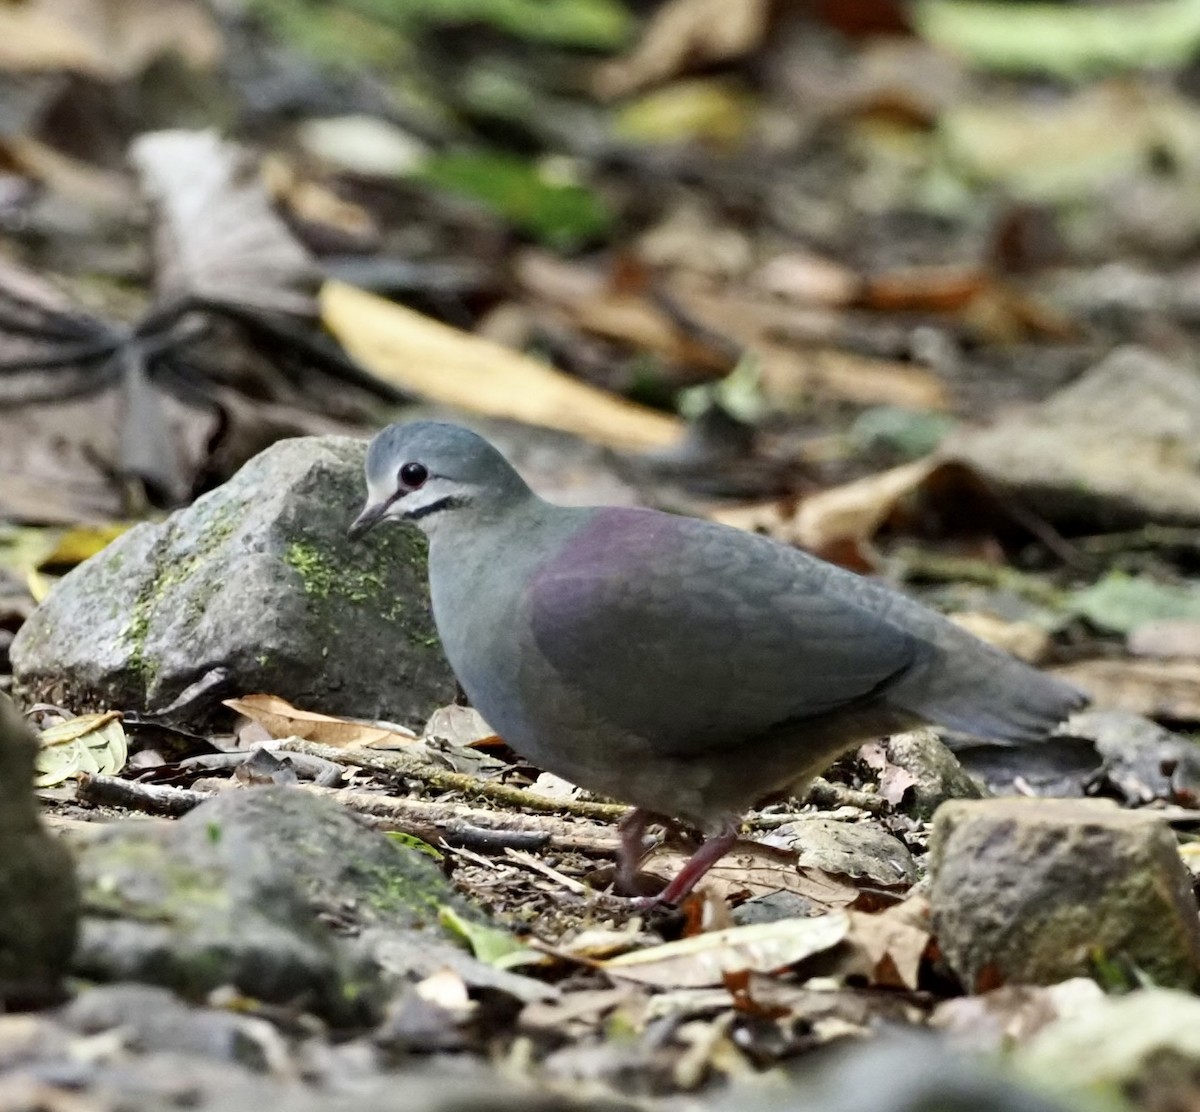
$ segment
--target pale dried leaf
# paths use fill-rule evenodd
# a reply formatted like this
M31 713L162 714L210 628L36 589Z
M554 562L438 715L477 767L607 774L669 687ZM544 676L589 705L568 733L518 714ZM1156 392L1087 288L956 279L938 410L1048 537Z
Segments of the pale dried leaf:
M845 911L835 911L826 915L804 919L791 919L739 927L703 934L613 958L600 965L614 978L667 988L696 987L721 984L728 974L746 971L766 973L785 968L813 955L829 950L845 939L850 927L849 917Z
M1200 657L1200 621L1192 619L1168 618L1146 622L1130 632L1127 638L1127 648L1132 655L1148 657Z
M804 304L839 306L851 303L861 286L861 277L843 265L832 260L809 252L794 251L776 256L765 263L752 278L753 283L769 294Z
M701 890L717 899L726 900L738 897L754 898L782 891L800 896L812 903L814 913L846 906L858 898L858 889L852 884L818 868L798 867L795 853L764 845L743 841L713 866L701 880ZM686 864L689 854L676 849L663 847L656 850L641 866L641 872L665 881L672 879Z
M916 777L908 770L891 762L880 742L874 741L861 746L858 752L859 758L879 773L879 794L893 807L898 807L903 799L905 792L917 782Z
M979 611L965 611L951 614L951 620L983 640L1000 648L1021 659L1034 664L1040 663L1048 658L1052 644L1050 634L1032 621L1009 621L989 612Z
M221 50L221 36L208 8L194 0L26 0L22 3L0 5L0 70L11 72L67 71L110 80L137 76L155 59L174 53L196 68L210 68L217 60Z
M429 975L415 985L413 990L420 998L449 1012L468 1014L477 1006L470 998L466 983L458 973L447 967Z
M276 695L256 694L223 701L224 705L263 727L272 738L299 737L310 741L341 748L380 747L411 744L415 739L415 734L398 727L377 726L299 709Z
M275 212L247 153L236 144L224 141L213 131L172 130L143 134L132 144L131 155L145 190L157 206L158 291L164 297L192 296L211 301L307 316L316 313L315 292L320 279L315 263Z
M495 738L495 732L475 708L451 704L435 710L426 723L421 735L423 741L436 738L454 747L464 747Z
M926 459L905 465L811 495L796 505L777 502L719 510L711 514L714 520L748 530L765 532L777 539L820 553L834 551L848 544L857 545L869 542L900 500L911 495L939 467L935 460Z
M1093 979L1080 977L1049 986L1007 985L983 994L947 1000L936 1007L929 1021L932 1027L949 1035L956 1044L975 1053L1000 1053L1022 1044L1054 1020L1090 1012L1104 1000L1106 994Z
M624 400L562 374L539 361L343 283L328 282L321 293L323 319L353 357L385 381L428 399L472 411L567 431L599 443L626 449L663 448L680 439L684 426L676 419Z
M1081 688L1091 696L1096 708L1124 710L1150 718L1160 718L1183 722L1200 720L1200 660L1190 659L1159 660L1155 659L1093 659L1055 668L1052 673Z
M593 80L593 89L600 97L611 98L622 96L690 69L743 56L756 48L766 32L770 7L768 0L744 0L731 4L724 0L671 0L657 11L638 44L629 54L599 66Z
M48 787L61 783L81 772L114 776L123 768L128 757L127 740L117 711L80 715L40 732L36 768L35 787Z
M850 959L851 965L865 973L873 984L916 990L918 986L920 964L929 946L931 935L928 925L928 903L921 897L915 897L903 903L874 914L853 911L849 912L851 922L848 942L856 956Z

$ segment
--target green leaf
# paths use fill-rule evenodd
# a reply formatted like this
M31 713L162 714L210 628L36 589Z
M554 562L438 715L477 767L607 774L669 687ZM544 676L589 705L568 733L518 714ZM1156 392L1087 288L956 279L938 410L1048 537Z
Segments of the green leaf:
M438 912L439 923L467 942L476 958L485 963L500 968L510 968L524 964L539 963L544 960L542 955L524 946L505 931L464 918L451 908L443 905Z
M386 831L385 837L397 844L409 847L429 856L438 861L443 860L444 856L440 851L421 839L401 831Z
M1158 583L1146 577L1134 577L1121 572L1113 572L1096 583L1069 596L1066 603L1068 609L1086 618L1100 629L1125 634L1150 621L1167 618L1200 620L1200 583L1176 584Z
M918 0L913 11L918 32L933 45L960 55L979 67L1014 72L1038 71L1070 78L1083 78L1098 72L1149 67L1177 67L1189 61L1200 44L1200 0L1157 0L1153 2L1088 5L999 2L995 0Z
M762 419L770 408L761 391L762 366L760 357L752 350L747 349L730 372L719 380L680 391L677 402L677 408L681 415L690 420L697 419L715 405L743 423L753 424Z
M520 230L554 247L567 250L599 237L612 226L612 215L599 197L581 185L553 180L536 166L513 156L483 152L450 153L432 158L418 176L433 185L478 201Z
M629 12L620 0L407 0L406 9L431 23L454 23L473 22L486 23L522 39L597 50L613 50L623 45L630 35L633 23ZM384 0L394 8L394 0Z
M40 747L36 762L35 787L47 787L62 783L82 772L115 775L124 767L127 759L127 740L118 714L113 712L79 716L43 731L39 737Z

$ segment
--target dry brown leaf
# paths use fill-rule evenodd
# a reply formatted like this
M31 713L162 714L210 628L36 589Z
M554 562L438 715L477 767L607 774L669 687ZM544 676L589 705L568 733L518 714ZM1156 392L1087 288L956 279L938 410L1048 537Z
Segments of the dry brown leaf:
M277 695L257 694L224 701L224 705L261 725L272 738L296 737L340 748L381 747L412 743L416 737L410 731L366 724L313 712L299 710Z
M920 963L929 947L931 936L928 926L929 903L922 897L915 897L878 913L850 912L849 944L856 953L850 961L854 969L843 970L865 973L873 984L914 990L918 987Z
M848 305L858 294L861 286L860 276L840 263L811 252L793 251L775 257L767 262L752 276L751 281L765 292L797 303L836 306Z
M422 739L438 738L455 747L464 747L496 740L495 732L474 708L453 704L435 709L426 723L421 735Z
M15 168L46 186L49 190L72 203L97 212L127 214L130 203L129 182L121 175L68 156L37 140L26 136L11 136L4 140L4 154Z
M766 32L770 10L769 0L738 0L737 4L723 0L671 0L657 11L639 42L631 52L597 67L592 83L593 91L602 98L620 97L699 66L740 57L752 51L762 40Z
M600 963L601 967L614 978L667 988L696 987L722 984L727 975L745 971L766 973L781 969L833 948L847 936L851 922L846 911L835 911L826 915L804 919L786 919L775 922L736 927L699 935L619 956Z
M322 318L351 355L385 381L429 399L473 411L567 431L599 443L625 449L663 448L681 438L684 425L677 419L624 400L569 377L535 359L457 329L344 283L328 282L321 292Z
M708 871L701 882L703 888L719 899L726 900L740 896L757 897L783 891L808 899L814 906L814 911L827 910L848 906L858 898L858 889L845 878L834 876L817 868L799 867L794 853L745 841L741 843ZM685 864L689 855L673 848L660 848L644 863L640 871L666 881L674 877Z
M930 1026L950 1036L956 1044L977 1053L986 1054L1008 1053L1014 1046L1022 1045L1043 1028L1058 1019L1092 1012L1105 1001L1104 991L1093 979L1079 977L1048 986L1018 985L1004 986L981 995L961 997L941 1002L929 1018Z
M1047 659L1052 643L1049 633L1032 621L1009 621L989 612L979 611L964 611L949 615L954 622L988 643L992 644L1027 662L1037 664Z
M796 545L855 570L868 571L877 567L877 556L871 542L884 525L898 532L918 529L929 511L954 521L966 536L989 535L998 524L1013 523L1006 509L974 469L958 462L929 457L798 499L792 498L770 502L714 509L708 513L713 520L752 531L761 532L789 544Z
M11 72L69 71L109 79L135 76L159 56L174 52L196 68L208 68L216 62L221 50L221 34L205 6L192 0L27 0L23 3L0 5L0 70Z
M909 363L879 358L826 346L795 348L773 343L759 342L751 345L761 364L760 385L765 398L779 409L792 410L807 403L813 395L842 399L861 405L889 405L907 409L944 411L949 407L949 399L943 382L931 371Z
M812 394L840 398L863 405L884 404L927 410L946 410L950 403L944 384L933 372L910 363L867 356L835 346L844 329L838 314L830 307L787 304L764 295L744 296L700 288L697 283L678 281L667 290L689 319L715 336L724 336L733 347L752 350L761 364L761 389L771 403L784 409L808 402Z
M939 465L934 460L924 459L814 494L795 504L777 502L718 510L711 515L714 520L748 530L763 531L776 538L821 554L837 551L848 542L855 545L869 542L890 514L898 500L912 494Z
M1160 718L1184 722L1200 720L1200 661L1193 659L1158 660L1153 659L1115 660L1095 659L1075 663L1054 669L1054 674L1080 687L1091 696L1097 708L1123 710L1151 718Z
M1161 619L1146 622L1130 632L1127 638L1127 647L1130 653L1136 656L1155 657L1200 657L1200 621L1188 619Z
M671 363L695 367L718 373L730 370L737 358L732 348L691 334L680 322L646 294L645 282L622 282L622 275L561 259L541 251L527 250L516 259L515 270L523 289L541 305L550 305L565 314L573 325L593 334L651 352Z
M881 742L873 741L860 747L858 754L860 759L879 774L879 794L893 807L898 807L902 801L905 792L917 782L916 777L908 770L891 762Z

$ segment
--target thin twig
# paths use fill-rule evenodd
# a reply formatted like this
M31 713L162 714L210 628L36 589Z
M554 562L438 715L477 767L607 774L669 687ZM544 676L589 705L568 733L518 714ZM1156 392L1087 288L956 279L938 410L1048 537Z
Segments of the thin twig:
M329 797L357 813L378 820L370 824L380 829L397 829L431 843L441 839L452 845L461 845L480 851L502 852L508 849L543 849L577 852L592 856L611 856L618 851L619 838L614 828L547 815L527 815L477 808L455 801L397 797L349 789L325 789L312 785L299 785L300 790Z
M362 749L342 749L299 739L292 739L280 745L280 750L304 753L392 777L404 777L418 780L440 790L461 792L468 797L486 799L507 807L549 814L560 813L607 821L619 820L629 809L624 805L557 799L440 767L403 749L385 752Z

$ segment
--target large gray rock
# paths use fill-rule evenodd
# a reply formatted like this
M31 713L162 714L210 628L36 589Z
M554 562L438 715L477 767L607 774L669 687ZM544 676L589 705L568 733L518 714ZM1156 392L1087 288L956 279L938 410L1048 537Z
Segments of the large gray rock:
M339 805L293 788L268 787L229 791L174 822L135 821L113 825L79 850L84 916L74 968L82 976L101 982L132 980L162 985L195 999L222 985L233 985L245 994L274 1003L302 1004L342 1024L371 1019L393 988L387 971L357 944L357 935L366 930L410 937L410 945L442 945L442 966L461 953L438 924L438 910L448 905L465 917L474 917L429 856L363 826Z
M948 802L935 815L931 847L931 905L934 930L942 953L968 989L980 991L1006 983L1050 984L1114 969L1126 976L1147 975L1156 984L1192 988L1200 984L1200 915L1171 830L1150 812L1121 810L1107 800L1006 799Z
M70 959L75 943L78 914L78 898L73 859L66 848L53 840L41 825L32 788L36 742L8 698L0 693L0 1005L7 1001L30 1002L53 993Z
M454 679L442 655L429 611L424 540L415 529L386 528L352 546L344 536L363 499L362 464L365 444L347 437L314 437L281 441L257 456L230 481L159 524L140 524L63 579L24 625L10 650L16 681L29 697L84 709L106 707L160 711L179 699L173 718L201 725L219 711L221 698L255 692L277 694L309 710L412 722L454 698ZM198 683L200 698L178 698Z

